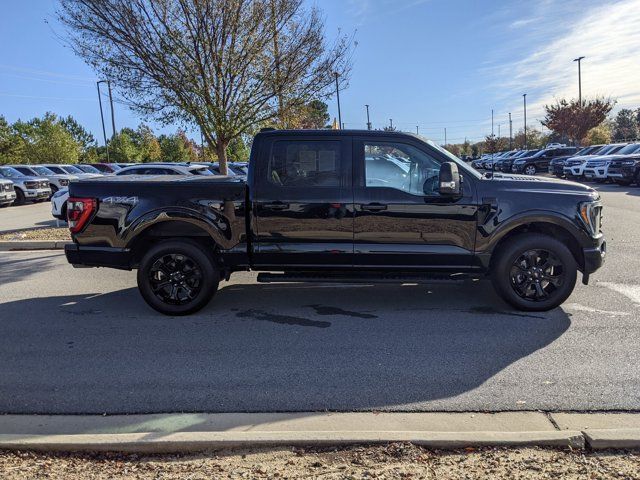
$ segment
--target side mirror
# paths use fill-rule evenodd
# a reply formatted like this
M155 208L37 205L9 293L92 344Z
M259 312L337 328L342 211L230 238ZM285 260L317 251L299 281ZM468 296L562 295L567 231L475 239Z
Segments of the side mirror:
M452 162L446 162L441 165L439 173L439 193L444 196L459 196L461 193L461 183L457 165Z

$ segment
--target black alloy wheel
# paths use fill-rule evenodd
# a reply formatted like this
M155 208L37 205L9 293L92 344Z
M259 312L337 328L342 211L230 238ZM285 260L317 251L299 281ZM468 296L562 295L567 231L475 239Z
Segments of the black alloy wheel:
M491 269L491 279L496 292L505 301L517 309L527 311L547 311L561 305L571 294L576 284L578 265L572 253L565 243L551 236L535 232L529 232L516 235L501 243L494 252Z
M219 272L215 265L213 254L206 246L192 239L185 238L177 240L167 240L159 242L149 249L140 262L137 274L137 282L140 293L149 306L166 315L187 315L195 312L207 305L217 290L219 282Z
M175 305L183 305L193 300L199 293L202 287L202 273L200 268L196 262L191 258L185 255L179 254L168 254L157 259L149 271L149 280L152 290L156 297L164 303Z
M561 287L564 281L564 267L561 261L551 252L541 249L528 250L521 255L513 262L510 274L511 285L517 295L526 300L536 302L548 299L551 295Z

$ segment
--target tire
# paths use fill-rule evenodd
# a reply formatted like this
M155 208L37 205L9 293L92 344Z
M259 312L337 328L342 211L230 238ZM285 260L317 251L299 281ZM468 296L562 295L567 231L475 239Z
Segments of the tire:
M533 164L528 164L524 166L523 172L524 174L529 175L535 175L537 171L536 166Z
M162 314L176 316L188 315L200 310L208 304L218 288L219 280L219 273L210 254L198 242L188 239L162 241L151 248L145 255L140 263L137 275L138 288L142 296L149 306ZM176 277L170 278L171 273Z
M15 188L16 198L14 202L15 205L23 205L26 201L25 195L24 194L20 188Z
M570 296L575 286L577 275L577 263L569 249L561 242L547 235L530 233L517 235L501 246L496 258L492 263L491 278L495 290L501 298L518 310L529 311L546 311L558 307ZM538 262L527 262L532 258L529 252L546 252L550 255L542 254ZM546 295L539 296L539 289ZM554 266L544 269L545 264ZM530 287L524 288L529 283Z
M50 184L51 193L51 197L52 196L59 190L57 186L53 184Z

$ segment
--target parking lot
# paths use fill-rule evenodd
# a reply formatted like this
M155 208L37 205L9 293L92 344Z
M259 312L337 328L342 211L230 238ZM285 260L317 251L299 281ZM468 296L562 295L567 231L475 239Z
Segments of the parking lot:
M516 313L498 299L485 281L457 285L407 286L265 285L256 283L254 273L238 274L218 292L212 303L200 313L186 318L168 318L151 311L137 294L134 272L70 268L60 251L0 252L0 413L87 413L365 410L460 411L477 410L640 410L640 324L640 259L640 188L602 185L605 231L609 242L606 267L593 276L589 286L579 285L563 307L547 313Z

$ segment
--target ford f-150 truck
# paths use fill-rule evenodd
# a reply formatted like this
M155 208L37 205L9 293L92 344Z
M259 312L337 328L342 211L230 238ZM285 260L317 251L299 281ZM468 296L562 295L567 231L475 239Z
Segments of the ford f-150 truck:
M318 131L264 131L257 134L252 145L248 176L116 176L71 182L67 212L73 243L66 246L66 255L71 265L137 269L137 281L142 296L151 307L167 315L183 315L197 311L207 304L222 281L236 271L258 270L258 282L427 282L462 276L489 276L501 298L519 310L543 311L559 306L572 293L579 270L585 282L604 262L606 246L600 223L602 207L598 193L589 187L561 180L509 174L481 174L442 148L415 135L393 132L335 130Z

